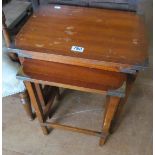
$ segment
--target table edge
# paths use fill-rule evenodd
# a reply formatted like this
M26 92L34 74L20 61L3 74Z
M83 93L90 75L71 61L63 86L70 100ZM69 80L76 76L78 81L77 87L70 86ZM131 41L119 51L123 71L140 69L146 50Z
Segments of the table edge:
M133 74L134 74L138 71L146 69L148 66L148 59L147 59L142 63L144 64L134 65L126 64L113 62L103 61L89 59L81 58L74 57L61 55L45 53L42 53L34 51L24 50L12 48L8 48L9 51L7 52L12 52L18 54L19 57L29 58L34 59L46 61L48 61L60 63L72 65L85 67L94 68L98 69L111 71L118 72Z

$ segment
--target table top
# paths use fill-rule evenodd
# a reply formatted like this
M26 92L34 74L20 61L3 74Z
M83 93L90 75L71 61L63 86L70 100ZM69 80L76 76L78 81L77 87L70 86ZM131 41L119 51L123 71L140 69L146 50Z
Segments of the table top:
M15 45L17 49L23 50L25 55L29 54L30 57L38 59L65 63L70 64L78 65L95 68L105 69L113 71L130 72L134 70L138 70L143 69L146 64L148 59L147 44L144 25L140 17L132 12L117 11L111 10L91 8L70 6L60 5L48 5L41 7L32 15L28 21L23 27L15 39Z

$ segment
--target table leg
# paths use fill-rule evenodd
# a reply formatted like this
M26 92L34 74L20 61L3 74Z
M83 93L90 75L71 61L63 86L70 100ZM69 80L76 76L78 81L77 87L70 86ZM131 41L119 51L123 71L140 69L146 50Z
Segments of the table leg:
M102 132L101 137L103 135L107 135L106 137L102 137L100 138L100 142L99 143L101 147L105 142L109 133L110 128L111 124L112 121L118 106L121 98L120 97L112 96L107 96L106 99L106 109L105 109L103 121Z
M134 75L129 74L131 75L128 75L128 77L126 85L126 94L124 98L121 98L121 100L119 104L113 120L112 119L112 124L110 130L111 133L113 133L117 128L119 124L119 122L118 122L122 113L124 106L127 101L127 100L132 88L135 81L138 73Z
M35 114L33 114L31 105L29 97L27 91L23 91L25 92L20 93L19 97L20 95L20 99L25 111L26 111L26 113L30 120L33 120L35 118Z
M30 97L31 99L32 104L35 110L36 114L41 126L43 132L46 136L48 134L48 130L47 127L43 126L42 123L44 123L45 119L44 117L42 108L37 96L36 93L35 87L33 83L26 81L24 82L27 89Z
M45 104L45 99L44 98L42 89L40 84L34 83L37 94L40 102L43 107L47 104Z

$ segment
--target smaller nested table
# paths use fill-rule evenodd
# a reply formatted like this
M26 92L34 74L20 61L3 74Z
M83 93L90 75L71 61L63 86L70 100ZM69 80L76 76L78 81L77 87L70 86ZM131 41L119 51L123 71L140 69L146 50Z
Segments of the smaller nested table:
M134 13L130 12L116 11L101 9L79 7L59 5L50 5L40 7L32 16L20 31L15 40L15 49L11 49L19 55L22 67L17 77L25 81L26 86L34 108L43 131L46 135L48 132L47 127L60 128L87 134L99 136L100 138L100 145L104 144L105 141L110 132L115 126L115 124L121 112L123 106L127 99L127 98L138 72L146 67L148 62L147 43L145 37L144 25L140 17ZM58 87L61 87L83 91L99 93L107 95L106 104L106 109L104 113L102 129L101 131L95 131L68 126L56 123L51 123L46 121L49 116L49 110L53 102L46 102L46 93L42 91L40 84L52 86L52 91L53 93L51 101L53 101L55 96L58 94Z

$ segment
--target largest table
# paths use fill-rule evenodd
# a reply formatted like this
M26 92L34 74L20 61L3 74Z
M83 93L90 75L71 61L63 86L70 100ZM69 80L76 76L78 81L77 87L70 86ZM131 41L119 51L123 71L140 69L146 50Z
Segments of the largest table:
M110 131L111 127L116 121L131 89L132 84L136 77L138 72L146 67L148 63L147 43L145 33L145 28L143 23L141 17L132 12L117 11L102 9L79 7L59 5L47 5L39 8L32 16L20 31L15 39L15 48L11 51L17 53L20 58L22 66L22 70L18 73L17 77L24 80L37 115L41 124L44 133L48 133L46 126L68 129L74 131L100 136L100 144L102 145L105 141ZM40 96L41 91L39 91L37 84L44 84L54 86L99 93L107 95L107 104L103 119L102 131L100 132L90 130L71 127L54 123L47 123L44 117L44 113L37 98L42 99Z

